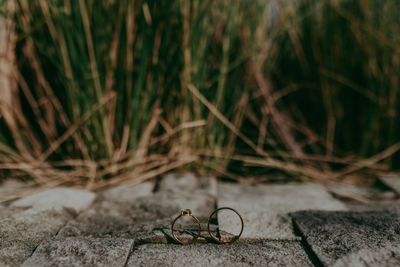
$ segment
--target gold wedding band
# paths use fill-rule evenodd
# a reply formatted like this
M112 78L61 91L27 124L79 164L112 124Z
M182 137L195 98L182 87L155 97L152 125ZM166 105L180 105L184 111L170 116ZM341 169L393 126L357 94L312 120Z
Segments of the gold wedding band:
M228 207L222 207L217 209L212 212L208 219L208 225L207 223L208 232L212 239L221 244L233 243L239 239L243 232L244 226L243 218L242 217L239 213L239 212L232 208ZM237 214L239 216L241 223L241 229L239 235L236 236L229 241L224 241L220 238L218 238L211 233L210 226L210 222L213 215L219 211L225 209L230 210Z
M174 219L173 223L172 221L171 231L173 239L181 244L186 245L196 242L200 235L201 229L200 221L193 215L191 210L189 209L184 209L186 210L181 210L180 215ZM189 216L193 218L195 220L198 225L198 230L197 234L192 240L186 241L181 240L175 235L175 231L174 226L177 220L184 216Z

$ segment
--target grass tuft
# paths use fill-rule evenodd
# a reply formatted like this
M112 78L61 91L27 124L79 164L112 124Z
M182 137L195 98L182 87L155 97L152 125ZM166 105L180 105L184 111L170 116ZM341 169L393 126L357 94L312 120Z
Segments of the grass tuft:
M341 180L359 171L367 175L398 168L400 127L398 112L400 57L400 4L396 1L315 1L311 0L293 1L203 1L108 0L94 1L46 1L0 0L0 96L0 168L2 175L29 178L42 185L53 186L66 183L93 189L130 180L142 181L177 168L195 169L200 172L210 172L239 181L281 180L284 174L295 180L312 180L316 181Z

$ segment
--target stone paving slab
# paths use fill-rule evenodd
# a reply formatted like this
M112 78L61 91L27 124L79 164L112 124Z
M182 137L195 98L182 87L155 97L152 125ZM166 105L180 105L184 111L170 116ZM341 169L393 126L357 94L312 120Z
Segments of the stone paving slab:
M203 177L197 177L190 173L185 173L181 174L169 174L163 177L159 184L159 191L170 191L180 193L182 192L203 193L211 195L214 197L217 197L217 186L218 188L217 180L213 177L209 176Z
M198 183L188 191L179 191L175 190L182 185L184 179L180 176L170 176L168 186L160 185L158 191L153 193L149 186L138 185L130 188L127 190L122 188L119 192L109 193L104 193L92 207L79 215L76 219L71 221L59 232L58 237L73 236L102 237L111 237L132 238L149 242L153 242L166 243L171 241L169 232L171 221L178 215L180 210L188 208L192 210L195 215L202 219L207 218L215 206L215 199L212 192L212 182L206 179ZM189 175L188 181L192 180Z
M291 214L297 227L313 251L322 263L327 266L395 266L400 265L400 213L396 212L383 211L379 212L339 212L317 211L302 211Z
M162 179L159 185L158 191L145 199L140 199L143 201L142 206L146 206L149 211L157 214L159 218L163 218L174 219L182 209L190 209L196 217L203 221L207 219L211 212L215 209L216 201L216 193L217 183L215 177L195 177L190 174L185 174L181 175L169 175Z
M66 237L99 237L103 238L112 237L118 237L129 238L144 231L146 232L153 227L150 226L146 228L148 222L154 222L158 219L151 212L147 211L147 207L142 204L146 202L140 200L153 195L152 191L154 187L154 183L146 183L124 189L124 187L113 188L102 193L98 198L96 203L73 220L69 221L67 225L61 229L57 236L61 238Z
M346 210L346 206L341 202L335 199L319 185L310 184L261 185L251 186L223 183L220 183L218 189L218 207L229 206L239 211L243 217L245 226L242 237L249 239L262 239L295 240L299 238L294 235L291 219L288 217L287 213L300 210L312 209L331 210ZM218 223L220 230L232 233L236 233L239 228L238 224L238 220L233 221L227 217L218 217Z
M374 250L368 249L361 249L356 253L352 253L342 258L335 262L334 267L360 266L373 266L388 267L399 266L400 260L400 256L399 252L400 250L400 246L392 244L388 246L378 247Z
M61 228L79 212L86 208L91 204L95 197L94 193L71 189L63 188L55 188L31 195L11 203L11 205L0 210L0 265L8 265L13 266L21 264L27 258L43 239L54 236Z
M37 245L44 239L55 235L60 228L69 220L72 218L72 215L66 212L45 211L39 212L31 209L25 210L19 210L15 208L7 208L9 209L7 217L2 217L0 220L0 266L17 266L30 256Z
M165 235L163 233L164 230L169 231L170 224L172 220L171 214L177 215L181 207L178 205L174 204L174 199L172 199L165 195L155 195L137 199L135 202L122 204L113 202L104 201L97 203L89 210L81 214L75 219L70 221L58 234L59 237L72 236L109 237L115 237L132 238L150 240L154 242L167 242ZM179 203L183 203L183 199L179 199ZM194 201L198 199L190 199Z
M96 196L95 194L91 192L60 187L43 191L26 197L16 201L11 204L12 207L26 207L41 211L48 210L62 211L64 208L73 210L77 213L87 208L94 200Z
M390 174L386 175L381 175L379 178L384 184L392 189L399 195L400 195L400 174Z
M138 200L139 205L149 213L155 214L159 218L169 218L171 219L176 217L182 209L191 209L192 211L199 219L208 218L209 215L215 207L215 198L208 194L185 192L168 192L160 191L148 197L142 198Z
M112 202L119 202L123 203L132 202L141 197L145 197L149 195L153 192L155 184L151 182L146 182L139 184L125 184L113 187L106 190L100 193L101 197L105 200Z
M133 240L116 238L109 239L105 238L98 239L96 238L67 238L63 239L50 239L41 243L34 253L22 266L28 267L33 266L63 266L67 267L72 266L124 266L128 258L128 256L133 246Z
M307 255L302 248L299 242L270 241L257 243L223 245L213 244L195 244L183 246L170 244L166 245L158 244L147 244L136 247L130 256L127 267L146 266L226 266L313 266Z

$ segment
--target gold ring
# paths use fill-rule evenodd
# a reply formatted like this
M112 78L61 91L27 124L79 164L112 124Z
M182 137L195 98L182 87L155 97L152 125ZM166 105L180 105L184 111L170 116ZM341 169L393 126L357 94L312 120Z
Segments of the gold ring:
M191 210L189 209L184 209L186 210L181 210L180 215L174 219L173 223L172 221L171 230L172 236L174 240L184 245L192 244L192 243L196 242L200 235L201 229L200 220L199 222L198 218L193 215ZM175 231L174 226L177 220L184 216L190 216L195 220L198 225L198 231L196 237L195 235L191 241L183 241L178 238L175 234Z
M212 212L208 219L208 225L207 223L208 232L212 239L221 244L232 243L238 240L242 234L243 233L244 225L243 219L239 212L232 208L228 207L222 207L217 209ZM220 239L219 239L211 233L210 226L210 222L213 215L219 211L224 209L227 209L232 211L238 215L240 219L241 223L241 229L239 235L236 236L229 241L224 241Z

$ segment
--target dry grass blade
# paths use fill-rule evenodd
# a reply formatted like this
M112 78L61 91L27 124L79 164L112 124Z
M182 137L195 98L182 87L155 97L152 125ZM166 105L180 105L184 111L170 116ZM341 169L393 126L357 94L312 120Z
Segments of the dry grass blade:
M24 158L32 158L19 133L16 113L21 111L18 109L13 109L14 104L18 106L15 102L18 94L16 81L14 78L13 73L16 67L15 51L16 40L15 27L12 21L6 19L0 15L0 100L0 113L3 117L12 134L16 147ZM10 15L13 15L15 10L15 3L8 0L4 7Z
M131 185L131 183L135 183L139 184L147 180L163 174L169 171L173 170L190 163L197 161L199 157L191 156L184 159L178 160L173 161L167 164L163 164L163 165L153 170L140 174L136 174L135 171L125 173L119 176L117 176L110 180L104 182L100 182L96 185L96 189L100 189L125 182L129 181Z
M296 141L287 122L284 117L281 113L274 105L274 99L271 91L270 84L266 82L264 77L259 69L253 64L251 64L252 70L254 74L255 79L261 92L261 93L265 100L264 113L271 115L275 128L278 133L278 135L282 140L291 152L296 155L302 155L303 153L302 149Z
M39 157L39 161L43 161L47 159L58 147L75 133L75 131L79 129L84 123L90 119L92 115L99 111L105 104L113 98L115 97L115 94L111 93L110 94L105 96L100 102L99 104L94 106L93 110L88 112L84 114L80 120L69 128L65 133L52 143L51 143L49 148Z
M398 167L400 126L398 113L400 56L400 19L398 12L400 5L397 1L287 1L277 4L260 0L252 1L250 5L244 1L159 1L155 0L97 1L46 1L6 0L0 6L0 74L0 174L34 180L45 185L61 182L84 188L96 188L133 180L141 181L180 167L206 172L227 177L242 183L257 183L264 179L279 180L283 173L293 179L320 181L347 179L352 172L362 173L365 181L368 175Z
M362 169L365 168L369 168L369 167L374 165L380 161L385 159L391 156L400 150L400 142L389 147L383 151L374 155L375 156L369 157L371 158L361 160L349 166L344 170L334 175L335 180L336 179L352 173Z
M245 156L235 155L232 158L232 159L256 166L260 166L278 169L282 170L290 174L295 175L301 175L310 179L318 181L332 181L333 179L332 175L328 173L320 171L312 167L304 165L297 165L293 163L274 159L271 158L267 159L257 158Z
M161 143L166 141L174 135L180 132L181 130L186 129L201 127L206 125L206 121L204 120L200 120L196 121L188 122L183 123L177 127L172 129L168 126L167 130L168 129L167 133L158 137L154 138L153 139L150 143L151 146L161 142Z
M212 113L227 127L235 134L240 138L251 148L259 154L263 156L268 157L268 154L258 147L248 138L239 131L223 114L218 111L215 106L211 103L200 93L196 87L189 83L188 88L209 110Z
M369 203L370 201L369 199L362 196L361 196L354 194L346 193L341 191L337 189L332 188L327 186L323 187L328 191L337 195L341 197L347 198L350 199L363 203Z
M41 66L40 62L35 53L32 41L28 40L24 48L24 55L28 58L36 76L39 86L44 90L43 95L48 98L55 110L50 109L50 105L46 105L46 108L49 109L46 113L52 113L55 117L54 113L56 113L61 124L68 128L72 125L68 117L59 100L55 95L50 85L46 79ZM89 159L88 151L81 137L78 133L74 133L73 138L80 150L82 154L85 159ZM22 75L19 75L19 83L23 82ZM50 124L54 124L54 122L50 122ZM23 83L21 86L25 86Z

